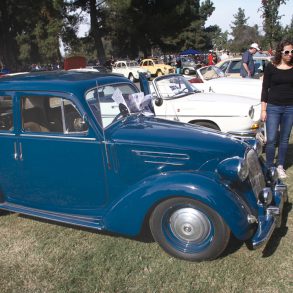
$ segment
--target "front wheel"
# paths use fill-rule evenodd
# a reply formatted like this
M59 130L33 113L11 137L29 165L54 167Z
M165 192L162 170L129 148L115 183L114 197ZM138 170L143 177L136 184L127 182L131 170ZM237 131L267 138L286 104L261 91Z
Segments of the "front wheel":
M172 198L160 203L154 210L150 218L150 228L155 241L169 254L177 258L193 261L199 261L215 259L223 252L227 245L230 237L230 230L221 217L211 208L199 201L187 198Z
M187 68L186 67L183 71L184 76L185 75L189 75L190 74L190 70Z
M132 73L130 73L128 78L131 82L135 82L135 79Z
M158 70L156 74L157 77L164 75L163 74L161 70Z

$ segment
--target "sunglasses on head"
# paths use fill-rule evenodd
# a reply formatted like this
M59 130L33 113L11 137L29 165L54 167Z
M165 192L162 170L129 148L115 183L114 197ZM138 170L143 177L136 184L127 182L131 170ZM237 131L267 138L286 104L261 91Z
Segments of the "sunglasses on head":
M289 54L293 55L293 50L290 51L288 50L284 51L281 51L281 53L285 55L289 55Z

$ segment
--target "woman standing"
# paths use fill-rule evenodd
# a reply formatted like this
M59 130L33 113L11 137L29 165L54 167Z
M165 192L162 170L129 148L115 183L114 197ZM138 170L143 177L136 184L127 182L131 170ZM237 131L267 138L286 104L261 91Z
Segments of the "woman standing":
M284 164L293 122L293 41L284 40L278 44L276 51L275 57L273 62L268 64L264 72L264 76L262 88L262 96L261 94L262 109L261 118L266 124L267 137L266 152L267 167L274 167L275 148L278 134L278 130L280 130L278 152L278 156L276 164L279 178L287 178L284 168Z

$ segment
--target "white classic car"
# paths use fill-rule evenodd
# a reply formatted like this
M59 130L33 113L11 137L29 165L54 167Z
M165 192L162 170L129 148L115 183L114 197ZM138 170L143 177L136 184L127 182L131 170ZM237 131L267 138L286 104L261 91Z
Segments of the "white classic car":
M104 115L103 125L109 125L118 114L124 112L120 108L122 103L129 109L125 112L133 113L131 109L138 109L138 104L147 97L148 103L146 107L148 111L160 118L194 124L229 133L238 136L254 136L259 133L260 125L260 104L251 98L238 96L210 93L203 93L197 90L181 75L176 74L172 74L155 78L150 84L145 78L140 78L141 88L144 89L144 93L134 94L119 91L112 85L102 87L98 93ZM87 95L86 100L93 98Z
M155 115L162 118L200 125L219 130L240 136L252 136L259 132L260 126L260 117L261 107L260 102L248 97L243 97L239 95L231 95L215 93L203 93L195 88L181 75L174 74L155 78L152 82L151 87L151 93L155 99L154 106Z
M116 61L112 67L112 72L121 74L133 82L139 80L139 73L143 73L146 77L148 80L151 76L150 72L146 69L139 66L139 64L135 61Z
M232 77L241 78L240 73L240 71L242 59L241 57L233 57L235 58L231 58L219 61L215 66L219 68L224 72L226 76ZM255 69L255 75L256 77L260 77L263 75L264 69L267 65L268 63L272 61L274 57L272 56L264 56L266 55L260 56L256 56L256 53L253 57Z
M262 84L262 80L258 79L238 78L226 77L224 72L215 66L206 66L197 70L195 76L185 76L195 87L203 92L212 92L216 93L229 94L241 96L250 97L260 101L261 96Z

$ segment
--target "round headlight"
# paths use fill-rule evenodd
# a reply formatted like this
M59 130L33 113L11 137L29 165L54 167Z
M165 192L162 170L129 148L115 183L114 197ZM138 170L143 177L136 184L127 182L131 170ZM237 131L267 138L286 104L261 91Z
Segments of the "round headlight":
M249 173L248 167L246 162L247 161L242 158L238 157L234 157L226 159L219 163L217 170L218 174L224 179L228 180L232 182L236 182L240 180L242 183L246 179Z
M253 148L256 152L258 157L261 156L261 155L263 151L263 146L260 140L259 139L255 139L255 141L253 147Z
M249 170L248 165L245 159L242 159L239 164L238 169L238 176L239 178L242 182L245 181L249 174Z

